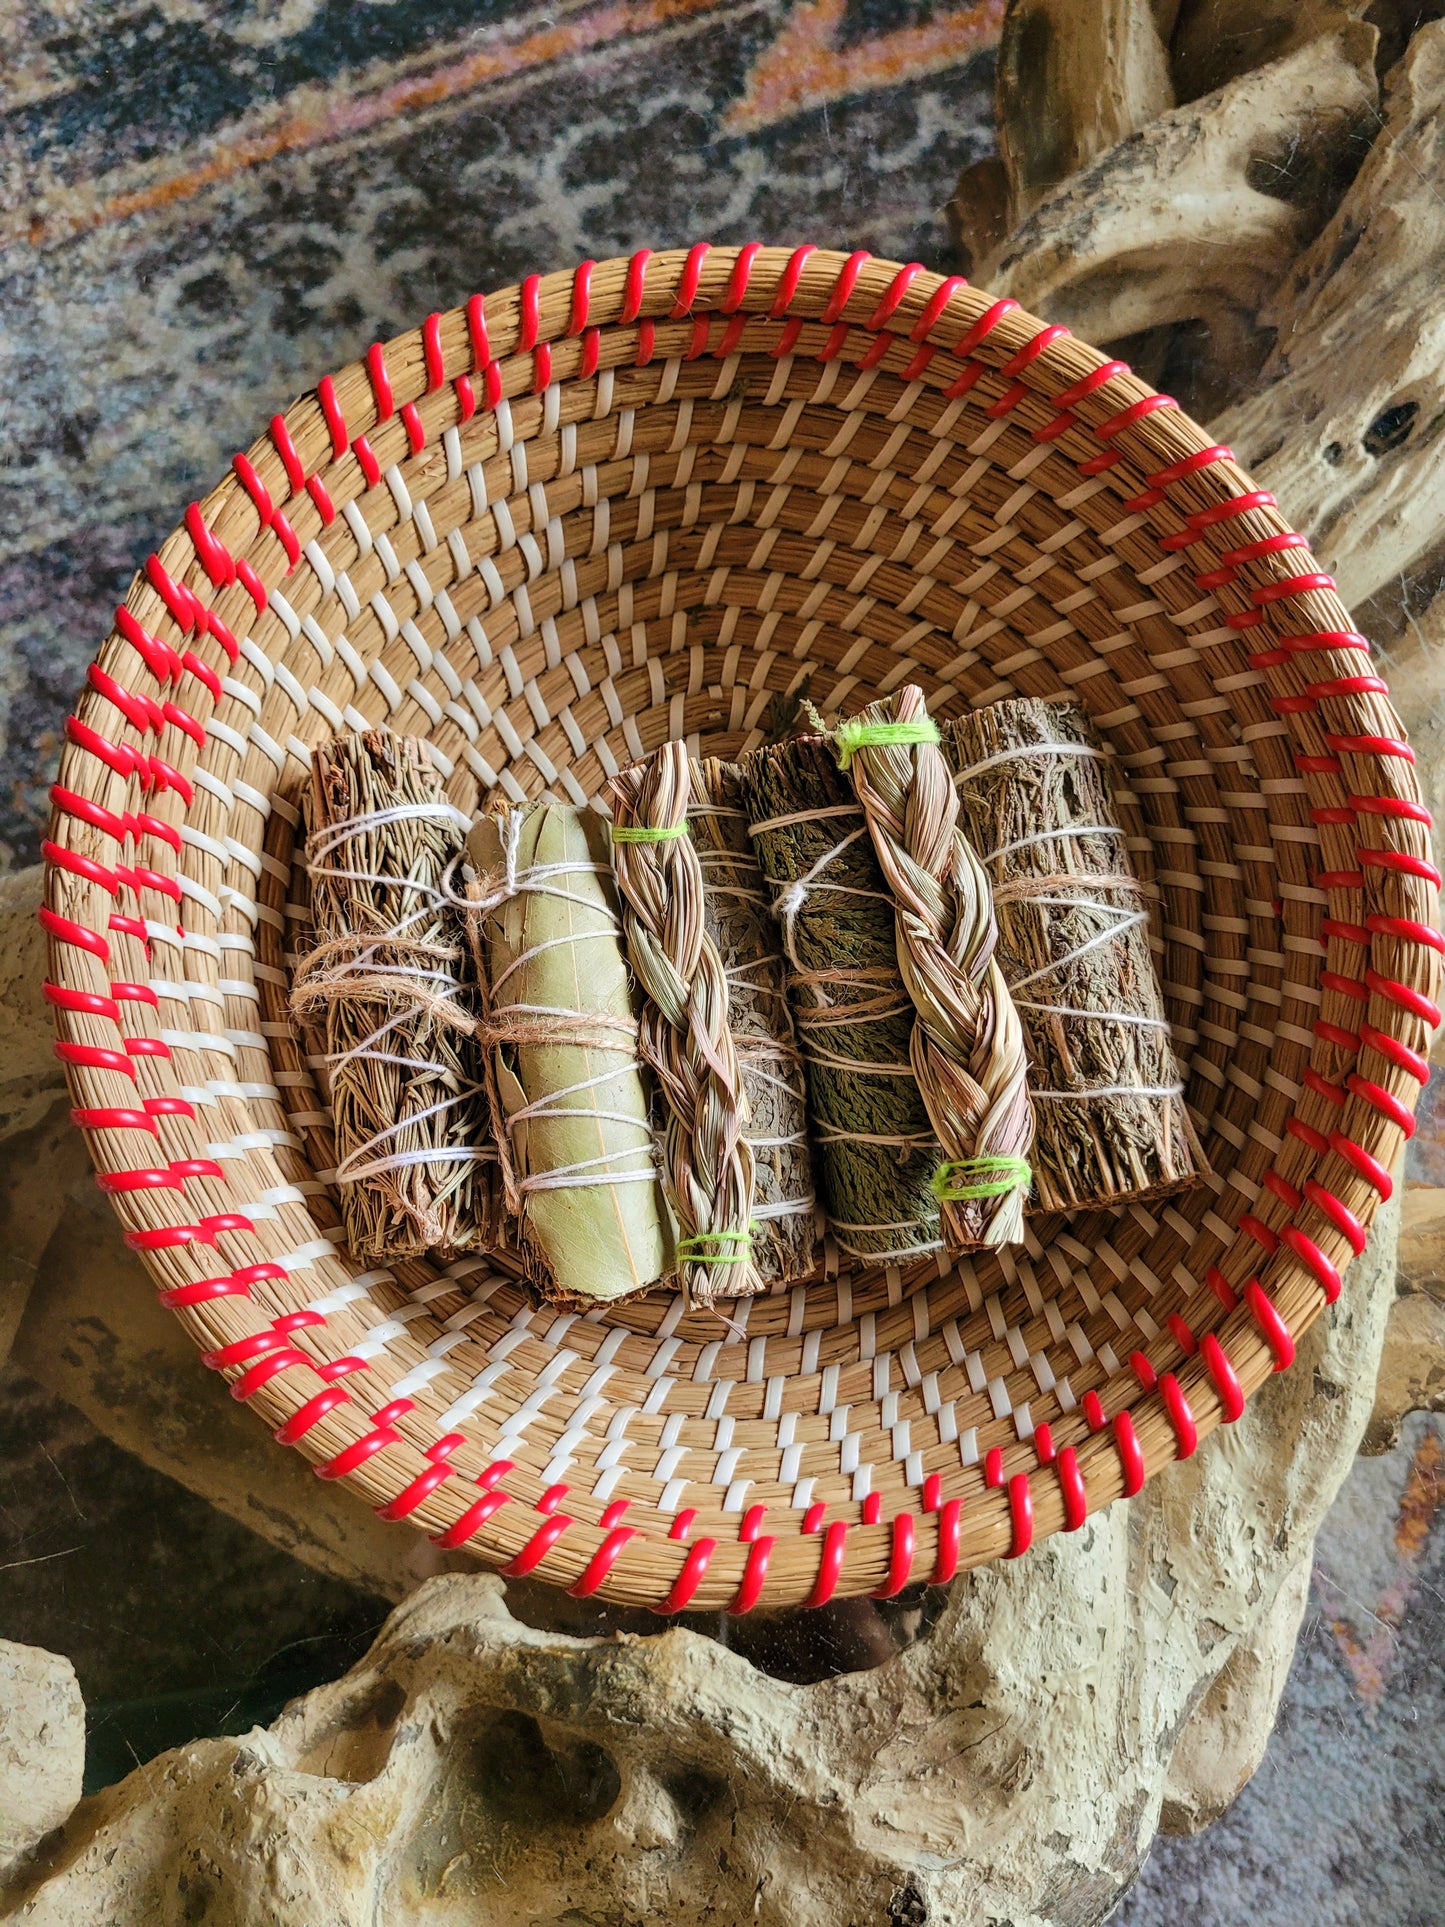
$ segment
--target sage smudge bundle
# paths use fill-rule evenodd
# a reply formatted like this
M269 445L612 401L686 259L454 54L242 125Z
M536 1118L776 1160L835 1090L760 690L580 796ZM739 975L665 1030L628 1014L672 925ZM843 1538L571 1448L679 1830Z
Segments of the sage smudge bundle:
M910 1262L941 1250L940 1209L931 1185L942 1154L914 1077L909 1055L915 1010L899 976L892 901L849 777L840 770L829 740L803 737L755 752L742 764L742 789L755 850L779 920L796 1032L806 1067L809 1111L823 1195L837 1245L850 1256L882 1262Z

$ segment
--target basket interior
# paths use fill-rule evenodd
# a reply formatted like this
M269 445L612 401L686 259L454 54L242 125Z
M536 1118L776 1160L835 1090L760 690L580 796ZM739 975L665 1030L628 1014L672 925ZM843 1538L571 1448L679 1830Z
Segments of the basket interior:
M1071 1527L1232 1417L1332 1296L1389 1181L1421 1080L1438 965L1427 825L1398 723L1326 575L1225 450L1115 361L960 282L858 256L747 247L634 257L528 282L387 343L281 415L137 578L71 725L56 800L47 919L62 1045L102 1183L207 1361L291 1445L377 1508L514 1571L661 1610L804 1603L934 1579ZM845 1270L730 1308L730 1327L662 1292L579 1316L540 1304L490 1260L359 1271L340 1242L326 1107L287 1008L290 951L304 906L295 839L310 747L331 732L380 724L425 737L453 801L470 812L490 793L589 802L613 770L670 738L729 757L763 742L800 696L845 713L911 680L941 716L1014 694L1074 697L1106 741L1131 855L1152 907L1156 960L1211 1179L1162 1203L1032 1222L1027 1246L945 1268Z

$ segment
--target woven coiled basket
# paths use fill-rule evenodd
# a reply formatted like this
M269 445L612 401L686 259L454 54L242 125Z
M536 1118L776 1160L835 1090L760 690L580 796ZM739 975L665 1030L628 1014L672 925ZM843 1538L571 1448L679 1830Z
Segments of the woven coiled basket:
M853 254L703 247L581 266L429 318L281 414L136 578L69 727L46 856L54 1002L80 1123L133 1245L231 1393L362 1502L513 1572L663 1610L807 1603L934 1580L1071 1528L1233 1418L1342 1284L1411 1126L1437 990L1436 877L1409 747L1329 578L1225 450L1120 363L959 281ZM487 792L592 799L611 771L672 736L729 756L758 743L799 692L845 713L909 680L941 715L1018 692L1084 702L1111 750L1132 853L1154 908L1160 977L1213 1179L1165 1204L1032 1222L1028 1247L939 1270L841 1272L734 1308L734 1329L662 1292L579 1316L542 1304L485 1260L361 1271L340 1243L327 1115L286 1011L293 844L310 746L331 732L379 724L427 737L457 805L472 811Z

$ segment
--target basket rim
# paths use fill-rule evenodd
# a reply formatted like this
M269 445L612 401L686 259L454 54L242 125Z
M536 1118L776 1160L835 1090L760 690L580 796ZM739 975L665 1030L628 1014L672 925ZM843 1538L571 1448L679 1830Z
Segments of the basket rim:
M1125 367L1016 306L918 265L755 244L639 253L539 277L426 319L295 401L170 537L133 583L67 729L46 856L52 1002L79 1123L132 1244L225 1380L328 1477L349 1481L383 1516L441 1526L434 1537L520 1573L671 1612L710 1604L737 1611L934 1582L1068 1528L1194 1447L1294 1356L1297 1337L1339 1292L1342 1269L1359 1252L1412 1119L1439 982L1438 885L1408 745L1329 577L1228 452ZM983 412L1002 429L1023 421L1043 459L1059 452L1121 512L1120 528L1147 530L1250 651L1250 672L1273 712L1250 746L1302 785L1320 841L1354 856L1311 880L1319 1004L1303 1086L1330 1111L1328 1132L1294 1114L1203 1280L1218 1322L1199 1335L1176 1313L1086 1398L1063 1446L1046 1426L1008 1451L992 1447L963 1494L936 1471L907 1491L784 1518L740 1504L731 1532L691 1537L689 1515L608 1504L498 1456L477 1472L460 1431L423 1448L410 1433L407 1392L367 1399L353 1350L319 1363L305 1345L333 1312L270 1318L249 1290L321 1259L272 1242L264 1206L244 1212L214 1157L156 1158L157 1146L207 1147L163 1036L126 1028L157 1001L148 981L114 980L109 965L174 940L165 923L234 912L188 868L206 838L187 823L202 757L240 663L275 665L248 632L265 611L292 642L305 627L281 586L304 559L325 584L324 532L352 516L356 494L337 512L327 489L344 460L371 492L406 492L405 468L477 417L511 437L514 413L611 367L738 363L752 331L778 363L795 356L893 375L910 390L965 399L978 381L1002 390ZM806 1582L777 1587L790 1531L817 1543ZM219 1346L207 1321L219 1304L245 1327ZM286 821L280 797L262 797L261 823ZM259 843L222 857L266 861ZM277 778L292 747L273 743ZM535 1381L507 1394L515 1412ZM631 361L610 359L624 333Z

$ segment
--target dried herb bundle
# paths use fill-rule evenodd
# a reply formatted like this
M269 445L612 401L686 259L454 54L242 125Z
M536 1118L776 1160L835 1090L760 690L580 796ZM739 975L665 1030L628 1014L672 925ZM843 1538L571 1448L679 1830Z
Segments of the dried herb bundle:
M613 777L608 792L613 812L612 848L627 954L643 998L638 1031L640 1053L656 1075L663 1107L663 1178L681 1235L678 1246L681 1281L690 1300L708 1306L721 1296L748 1296L761 1285L752 1257L753 1155L744 1137L742 1073L729 1025L729 989L722 958L706 928L703 872L688 832L691 769L684 744L669 741L650 757Z
M492 1099L504 1194L528 1274L540 1288L565 1299L612 1301L659 1282L676 1271L675 1232L654 1160L651 1093L638 1042L606 821L594 812L540 802L487 817L468 836L467 853L478 875L467 923L485 1001Z
M998 958L1024 1025L1035 1111L1035 1198L1041 1208L1062 1209L1165 1194L1193 1182L1205 1163L1187 1109L1148 944L1147 915L1114 812L1102 748L1083 710L1069 703L1017 698L944 723L944 747L956 771L966 830L992 878L999 935Z
M375 731L323 743L313 754L307 857L316 941L298 967L291 1002L299 1018L324 1028L342 1215L353 1255L372 1260L474 1248L491 1242L494 1151L491 1147L472 1004L462 979L463 935L443 882L460 851L465 820L447 801L418 741Z
M688 809L693 844L704 876L705 925L723 960L729 991L729 1025L740 1063L748 1114L743 1131L754 1158L753 1260L762 1283L788 1282L812 1269L816 1244L814 1180L806 1129L806 1081L787 997L787 967L781 951L779 931L749 833L739 766L717 759L691 762L691 798Z
M945 1155L934 1181L949 1247L964 1250L1022 1242L1033 1131L1022 1030L995 957L997 932L988 878L960 828L958 796L920 687L909 684L840 724L835 738L840 759L848 768L895 908L898 968L917 1014L910 1052L918 1087Z
M756 752L742 764L743 796L750 815L752 838L780 920L796 1029L807 1069L809 1105L824 1197L840 1249L861 1258L906 1262L941 1250L940 1212L930 1185L941 1155L908 1058L915 1011L899 977L891 900L850 780L839 768L828 740L809 736Z

